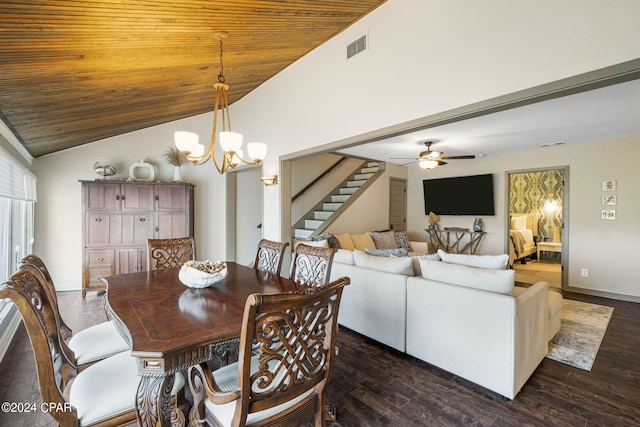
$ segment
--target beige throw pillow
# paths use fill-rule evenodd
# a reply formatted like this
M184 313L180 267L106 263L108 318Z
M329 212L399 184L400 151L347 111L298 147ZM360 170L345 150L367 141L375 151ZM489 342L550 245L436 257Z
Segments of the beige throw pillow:
M341 235L337 235L335 236L340 244L340 248L347 250L354 250L355 248L351 235L347 234L343 234Z
M360 234L351 234L351 238L352 238L355 249L363 251L366 246L372 248L376 246L371 236L370 232Z

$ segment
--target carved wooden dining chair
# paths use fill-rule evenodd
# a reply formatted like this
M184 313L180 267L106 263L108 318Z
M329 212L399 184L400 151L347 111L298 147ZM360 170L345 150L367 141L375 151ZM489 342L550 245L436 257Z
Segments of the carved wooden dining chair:
M254 264L254 268L260 271L265 271L276 275L280 275L284 254L289 243L287 242L277 242L263 239L259 242Z
M195 240L193 236L191 237L165 239L147 239L147 248L148 270L154 270L175 267L179 267L187 261L196 259L195 244Z
M116 328L113 321L106 321L82 330L74 334L64 321L60 312L55 286L48 270L42 259L36 255L29 254L19 262L19 269L31 271L34 275L39 275L45 292L50 301L52 312L55 317L52 321L51 328L56 328L61 339L59 344L68 361L82 370L98 361L130 349L129 345Z
M304 244L300 244L295 248L291 275L291 279L297 283L309 286L321 286L327 283L329 280L332 262L336 249L332 248L317 247L309 246Z
M50 415L62 426L81 426L90 425L113 426L134 422L136 418L135 402L140 378L138 375L136 359L127 351L99 361L80 372L73 365L60 350L60 336L57 329L51 327L50 322L54 322L55 310L50 299L42 276L29 269L21 269L0 285L0 298L10 298L21 313L34 353L40 392L42 400L49 410L45 411ZM172 416L179 420L181 412L177 409L175 395L184 387L184 377L179 373L167 381L166 391L171 393Z
M248 297L245 306L240 342L240 361L212 372L206 362L195 366L188 371L194 403L190 418L194 424L204 416L208 424L216 426L245 426L259 425L298 426L313 418L315 427L325 426L326 418L325 408L327 385L331 375L335 353L338 311L343 288L349 284L349 278L343 277L323 287L311 287L283 294L255 294ZM257 355L252 355L252 348L258 346Z

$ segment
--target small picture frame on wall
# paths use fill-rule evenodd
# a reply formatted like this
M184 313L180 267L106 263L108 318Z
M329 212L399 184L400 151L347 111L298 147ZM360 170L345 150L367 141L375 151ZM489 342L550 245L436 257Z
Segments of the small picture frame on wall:
M614 210L602 210L601 215L601 219L604 220L615 220L616 218L616 211Z
M615 195L603 195L602 198L602 205L609 205L609 206L618 204L617 203L617 196Z
M606 181L602 181L602 191L615 191L617 186L617 184L615 180L604 180Z

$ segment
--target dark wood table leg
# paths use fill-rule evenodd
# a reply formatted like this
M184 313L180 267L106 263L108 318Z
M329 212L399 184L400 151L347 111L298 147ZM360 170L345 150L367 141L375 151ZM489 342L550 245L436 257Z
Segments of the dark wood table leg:
M177 407L177 399L171 397L171 392L174 384L175 376L172 374L166 377L156 377L142 376L138 388L136 399L136 406L138 422L141 427L153 427L160 426L167 427L171 426L184 427L185 423L184 413Z

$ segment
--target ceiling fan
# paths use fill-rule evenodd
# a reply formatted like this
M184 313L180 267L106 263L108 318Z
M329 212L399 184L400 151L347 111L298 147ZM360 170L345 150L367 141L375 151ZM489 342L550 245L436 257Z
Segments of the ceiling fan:
M443 160L466 159L475 159L475 155L446 156L443 156L443 153L440 151L430 149L434 141L426 141L424 143L427 148L427 150L420 153L418 158L411 159L417 161L419 166L424 169L431 169L437 166L448 164ZM397 159L403 159L401 158L394 158Z

